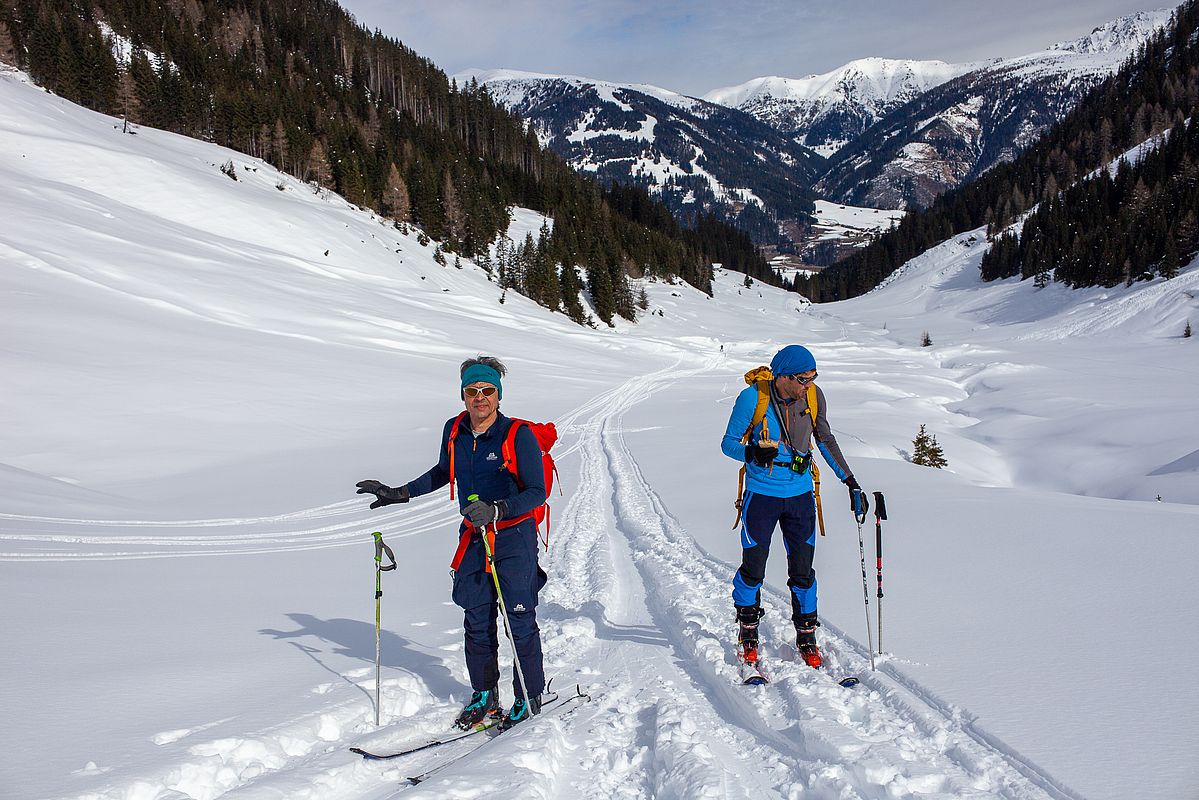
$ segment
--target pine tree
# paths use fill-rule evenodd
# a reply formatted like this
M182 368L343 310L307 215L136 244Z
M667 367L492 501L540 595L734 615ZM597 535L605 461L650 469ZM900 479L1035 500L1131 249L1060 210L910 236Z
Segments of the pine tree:
M385 216L400 222L407 222L410 218L411 207L407 188L395 164L389 164L387 181L383 195L382 212Z
M459 245L465 233L465 215L459 197L458 191L450 171L446 170L443 180L441 195L442 211L446 232L451 244Z
M607 266L602 263L594 263L587 271L588 279L588 287L596 313L602 322L610 326L612 325L612 318L616 311L616 300L610 272Z
M1183 338L1191 338L1192 334L1192 330L1190 321L1188 319L1184 328L1183 334Z
M922 347L927 347L933 344L930 336L928 332L924 331L922 335L921 344Z
M913 441L913 451L911 463L940 469L946 467L948 463L944 456L943 451L934 435L929 435L926 431L926 426L922 424L917 436Z
M572 265L564 265L560 273L560 290L563 308L570 319L578 324L585 324L588 319L580 299L580 293L583 287L577 272L577 268Z
M323 141L318 138L313 144L308 156L305 173L304 180L313 182L320 187L329 188L333 186L333 174Z
M3 19L0 19L0 62L14 65L18 63L18 52L10 31Z

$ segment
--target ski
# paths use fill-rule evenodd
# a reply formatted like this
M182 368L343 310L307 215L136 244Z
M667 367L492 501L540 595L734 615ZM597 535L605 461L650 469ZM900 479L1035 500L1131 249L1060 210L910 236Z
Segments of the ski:
M591 701L591 697L581 691L581 687L576 684L576 692L570 696L564 697L554 694L553 698L542 703L541 711L526 722L513 727L519 730L526 725L535 725L537 721L547 716L566 714L578 707L578 703ZM423 782L440 771L456 763L485 745L489 741L503 733L505 729L496 729L493 735L477 746L464 753L450 757L428 770L415 776L405 778L410 785L416 785Z
M762 667L760 652L754 649L748 659L743 643L738 644L738 659L740 676L743 685L761 686L771 682Z
M742 662L740 666L740 672L743 685L758 686L770 684L770 681L761 668L761 664L752 665Z
M766 685L771 682L767 671L763 669L762 656L760 649L752 662L745 659L744 654L739 651L738 656L739 677L743 685L756 686ZM823 665L819 667L809 667L835 680L841 687L852 688L860 683L859 678L852 676L837 678L831 675ZM800 663L804 663L801 656Z
M833 680L841 686L847 688L851 688L858 685L860 681L857 677L851 676L846 676L838 679L828 672L827 666L823 664L821 666L812 668Z
M466 731L454 733L394 752L383 754L371 752L359 747L351 747L348 751L362 756L365 760L391 760L461 740L479 733L484 733L495 729L501 723L503 716L496 719L481 723Z

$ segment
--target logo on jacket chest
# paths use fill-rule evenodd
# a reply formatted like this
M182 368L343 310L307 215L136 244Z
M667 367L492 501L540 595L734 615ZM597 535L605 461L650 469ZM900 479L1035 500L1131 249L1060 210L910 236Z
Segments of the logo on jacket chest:
M486 461L493 462L499 460L497 455L494 451L490 451L485 458Z

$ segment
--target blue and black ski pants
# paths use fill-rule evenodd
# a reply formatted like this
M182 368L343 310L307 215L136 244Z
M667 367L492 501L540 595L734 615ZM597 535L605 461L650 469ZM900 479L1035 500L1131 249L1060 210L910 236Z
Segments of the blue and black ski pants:
M817 582L813 563L815 543L816 516L813 494L809 492L795 497L779 498L747 491L744 496L741 532L742 562L733 579L733 603L739 607L760 605L760 590L764 577L772 536L776 526L781 529L787 560L793 620L817 613Z

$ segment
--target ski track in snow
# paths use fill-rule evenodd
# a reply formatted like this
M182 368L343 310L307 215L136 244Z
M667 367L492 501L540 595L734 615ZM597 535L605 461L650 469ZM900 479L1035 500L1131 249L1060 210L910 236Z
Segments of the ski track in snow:
M313 710L264 730L206 740L199 735L217 723L159 733L154 742L169 750L172 766L83 795L84 800L140 800L240 798L528 797L697 798L987 798L1072 800L1078 796L887 661L871 674L866 648L826 623L822 637L828 667L819 673L800 664L783 632L764 627L764 649L773 683L766 687L740 686L728 583L734 566L704 552L674 518L644 476L625 438L623 414L648 396L725 364L717 353L707 363L680 364L628 380L556 420L564 439L558 456L579 454L580 478L555 525L540 616L549 676L559 675L558 691L569 692L577 680L592 697L566 714L532 722L487 744L483 735L393 761L369 762L346 752L351 744L384 751L440 735L458 708L451 698L435 696L419 675L398 670L384 681L383 728L377 731L362 692L373 693L373 668L354 669L341 681L313 687L314 697L329 697ZM44 545L32 554L3 554L6 559L138 558L249 553L361 544L362 502L350 501L271 518L173 522L104 522L24 517L22 523L45 531L2 536ZM445 528L454 518L439 501L402 511L406 534L397 533L400 513L371 515L376 527L397 537ZM230 529L230 534L114 537L68 533L76 527ZM762 593L769 621L790 616L786 593L766 587ZM73 551L68 546L106 544L147 551ZM850 673L863 680L857 689L842 688L834 678ZM446 668L461 674L460 653L445 655ZM409 788L403 779L434 769L427 781ZM277 526L288 530L261 533L252 529ZM511 670L504 645L500 665Z

